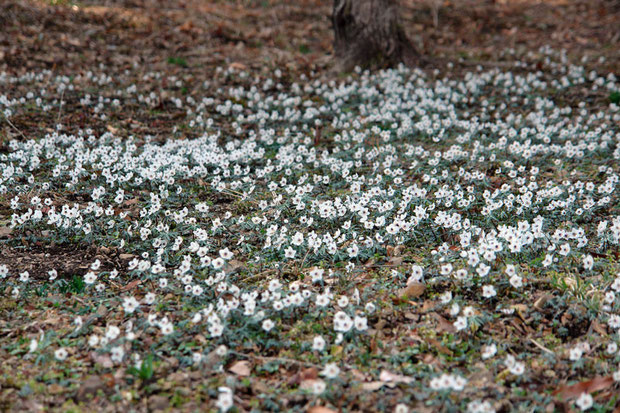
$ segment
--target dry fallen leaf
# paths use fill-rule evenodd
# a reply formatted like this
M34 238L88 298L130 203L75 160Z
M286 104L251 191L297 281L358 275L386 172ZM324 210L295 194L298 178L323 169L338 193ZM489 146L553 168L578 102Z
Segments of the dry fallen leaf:
M247 66L241 63L237 62L234 62L230 64L229 68L231 69L242 70L246 70L247 68Z
M5 227L0 227L0 238L4 238L10 236L13 230L11 229L13 228Z
M402 299L407 298L413 298L420 297L424 292L426 287L424 283L412 282L406 286L408 287L403 288L398 291L398 297Z
M251 371L250 362L246 360L242 360L244 361L238 361L231 366L228 370L233 373L240 376L245 377L250 375Z
M137 286L142 283L142 280L138 280L140 279L132 281L131 282L122 287L121 286L121 291L128 291L133 289Z
M579 396L584 393L591 393L605 389L613 385L614 384L614 380L612 376L599 376L587 381L583 381L569 386L563 386L553 392L554 395L558 395L563 398L574 398Z
M375 391L381 389L386 383L382 381L371 381L373 382L363 383L361 387L365 391Z
M411 377L406 376L392 373L386 370L382 370L380 374L379 379L384 382L406 383L410 383L414 381L415 380Z
M325 382L321 379L307 379L300 382L299 389L311 392L313 392L315 388L315 385L320 386Z
M310 413L336 413L336 411L323 406L313 406L309 408L307 412Z
M388 260L387 265L395 267L402 265L404 258L405 257L399 256L393 256Z
M456 331L456 329L453 324L437 313L431 313L432 316L436 319L438 323L437 328L437 332L445 332L452 333Z

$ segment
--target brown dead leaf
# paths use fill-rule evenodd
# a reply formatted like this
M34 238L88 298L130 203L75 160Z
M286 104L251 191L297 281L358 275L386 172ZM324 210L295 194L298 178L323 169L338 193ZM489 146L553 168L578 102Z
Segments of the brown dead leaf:
M0 227L0 238L8 238L11 234L13 231L13 229L9 227Z
M243 361L237 361L227 370L239 376L246 377L250 375L251 371L251 369L250 362L246 360L241 360Z
M111 125L107 125L106 128L108 131L114 135L117 135L119 131L119 129Z
M237 62L234 62L230 64L229 68L231 69L242 70L246 70L247 68L247 66L241 63Z
M313 406L308 409L307 413L336 413L336 411L323 406Z
M131 281L131 282L123 286L120 290L123 291L128 291L133 289L142 283L142 280L138 279L138 280Z
M310 380L317 379L318 377L318 371L316 367L311 367L305 369L301 371L300 376L302 380Z
M402 256L402 255L405 250L405 246L403 245L394 246L388 245L386 248L386 252L388 257L398 257Z
M304 390L312 392L314 391L315 385L320 385L325 382L321 379L309 379L301 381L299 388L300 390Z
M415 380L411 377L406 376L393 373L392 373L387 370L382 370L379 377L380 381L386 382L403 383L409 384L410 383L414 381Z
M105 368L110 368L114 365L109 355L98 354L98 353L94 351L90 353L91 360L95 363L100 365Z
M452 323L451 323L439 314L437 313L431 313L431 315L435 318L438 323L437 328L437 332L444 332L453 333L457 330L456 329Z
M452 356L454 354L448 348L443 345L437 340L429 337L430 338L426 338L426 341L430 344L439 352L448 355Z
M608 335L607 331L607 327L595 319L592 323L591 326L592 330L593 330L598 333L602 336L606 336Z
M534 307L538 310L542 310L545 305L552 297L550 294L547 294L545 293L534 302Z
M190 32L194 29L194 25L192 21L193 20L188 20L178 27L179 30L183 32Z
M387 265L395 267L402 265L404 258L401 256L393 256L388 260Z
M398 297L401 299L412 298L416 298L421 296L424 292L426 287L424 283L412 282L406 286L408 287L403 288L398 291Z
M365 391L370 391L368 392L376 391L382 388L386 383L382 381L371 381L373 382L363 383L361 387Z
M590 380L584 381L568 386L561 387L553 392L553 395L558 395L562 398L574 398L579 396L584 393L591 393L606 389L614 384L614 380L612 376L599 376Z

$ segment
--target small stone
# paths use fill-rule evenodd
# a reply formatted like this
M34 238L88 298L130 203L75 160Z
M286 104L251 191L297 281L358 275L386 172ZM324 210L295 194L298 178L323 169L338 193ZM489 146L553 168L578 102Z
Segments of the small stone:
M81 402L87 401L90 398L95 397L96 393L101 389L105 389L105 382L98 376L90 376L84 381L77 392L76 399Z
M159 395L151 395L148 400L148 404L149 410L157 411L158 410L164 410L168 407L169 403L169 401L168 397Z

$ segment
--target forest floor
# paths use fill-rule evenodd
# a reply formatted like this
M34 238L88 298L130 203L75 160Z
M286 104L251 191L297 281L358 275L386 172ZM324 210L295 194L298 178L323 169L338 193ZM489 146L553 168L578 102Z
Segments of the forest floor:
M239 411L533 411L620 411L619 384L620 270L618 184L620 149L620 2L611 0L507 0L401 1L403 26L422 56L420 70L341 74L333 72L330 0L277 1L129 0L125 1L5 0L0 11L0 398L0 411L203 411L232 406Z

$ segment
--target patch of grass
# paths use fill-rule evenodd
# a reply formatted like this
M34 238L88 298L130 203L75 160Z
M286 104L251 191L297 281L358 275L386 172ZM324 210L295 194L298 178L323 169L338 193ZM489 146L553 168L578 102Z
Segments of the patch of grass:
M60 292L64 293L83 294L86 286L83 278L75 274L69 281L63 279L58 281Z
M186 60L182 57L169 57L167 60L168 63L174 65L181 66L179 67L187 68L188 66L188 64Z
M149 382L153 377L154 372L153 363L153 355L149 354L145 360L143 360L139 368L132 366L127 369L127 373L130 374L139 379L144 383L142 384Z

